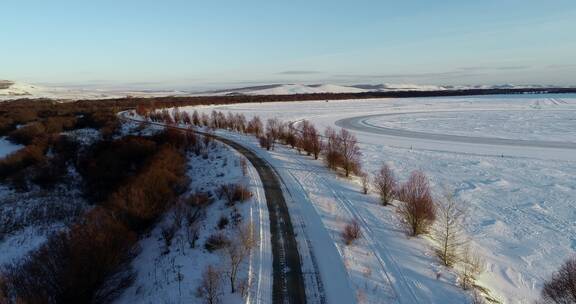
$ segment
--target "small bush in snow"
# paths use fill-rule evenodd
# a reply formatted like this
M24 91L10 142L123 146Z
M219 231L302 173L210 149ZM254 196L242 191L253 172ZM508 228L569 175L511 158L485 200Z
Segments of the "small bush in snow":
M360 226L356 220L353 220L345 226L343 231L342 232L342 237L346 245L350 245L353 241L359 238L360 238L361 234Z
M269 151L269 150L273 149L273 139L271 135L270 134L266 134L263 136L261 136L258 138L260 146L263 148L264 148Z
M169 225L163 226L161 229L161 233L162 239L164 242L164 252L162 253L166 254L169 253L173 238L174 238L176 231L176 225L170 224Z
M221 230L225 228L229 224L229 220L228 217L224 216L221 216L219 220L217 226L218 229Z
M361 172L359 175L361 179L362 186L362 190L363 194L368 194L369 190L370 179L368 174L365 172Z
M248 166L246 158L242 157L240 160L240 164L243 176L247 176L248 174Z
M208 237L204 245L205 249L211 252L227 247L230 243L229 239L223 234L221 233L217 233Z

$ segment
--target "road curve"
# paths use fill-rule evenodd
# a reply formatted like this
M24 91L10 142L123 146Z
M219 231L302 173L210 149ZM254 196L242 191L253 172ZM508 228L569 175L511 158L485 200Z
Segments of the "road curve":
M255 168L262 182L265 193L269 215L273 261L272 303L283 303L298 304L307 302L305 290L305 286L300 257L292 223L290 217L288 209L282 190L282 186L280 180L271 166L266 161L244 146L232 140L215 135L191 129L172 126L168 126L158 123L136 120L120 115L121 118L132 121L153 125L157 125L186 132L193 132L205 136L209 136L231 147L246 157Z
M427 112L410 112L407 113L376 114L352 117L341 119L335 122L336 125L342 128L376 134L407 138L431 140L445 142L453 142L473 144L480 144L496 146L508 146L521 147L540 148L563 149L576 150L576 143L568 142L550 141L528 140L511 139L484 137L469 136L442 134L407 130L378 126L368 123L367 120L371 118L386 116L417 114Z

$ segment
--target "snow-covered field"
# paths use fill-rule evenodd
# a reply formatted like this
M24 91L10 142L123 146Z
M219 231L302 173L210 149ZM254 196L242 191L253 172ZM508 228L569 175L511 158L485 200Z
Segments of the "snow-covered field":
M363 165L368 172L374 172L385 160L403 180L412 170L421 169L428 174L436 191L440 193L443 187L450 187L470 205L470 220L466 230L488 262L480 281L505 303L530 303L538 297L542 284L565 259L576 252L576 150L569 148L548 148L544 142L574 142L576 95L517 95L510 96L394 99L248 104L202 107L201 111L221 110L243 113L247 116L259 115L263 118L277 117L287 121L310 120L322 128L335 125L338 120L352 117L382 114L402 114L370 118L372 125L397 129L423 131L429 133L518 140L539 140L545 145L527 146L418 139L363 131L352 131L358 136L363 156ZM461 303L448 274L444 286L430 279L437 268L422 242L402 244L401 233L394 234L394 216L361 196L354 196L344 183L322 181L328 175L308 164L296 165L296 156L276 155L276 166L303 176L297 177L337 247L349 274L357 296L371 302L391 294L384 286L393 286L392 290L439 297L430 299L452 299L443 303ZM369 235L354 253L338 245L337 227L350 217L360 218ZM361 279L362 267L367 267L365 272L375 276L373 280ZM366 258L359 258L358 253L368 251ZM332 188L331 192L317 189Z

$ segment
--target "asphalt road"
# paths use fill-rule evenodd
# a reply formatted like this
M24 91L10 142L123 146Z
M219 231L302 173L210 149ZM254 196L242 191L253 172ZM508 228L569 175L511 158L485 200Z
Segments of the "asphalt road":
M402 115L415 114L424 112L415 112L411 113L403 113L377 114L353 117L342 119L335 122L337 126L347 129L377 134L400 137L406 138L431 140L443 142L453 142L473 144L480 144L498 146L509 146L520 147L541 148L564 149L576 149L576 143L568 142L529 140L507 139L502 138L482 137L443 134L415 131L378 126L368 123L367 120L371 118L396 115Z

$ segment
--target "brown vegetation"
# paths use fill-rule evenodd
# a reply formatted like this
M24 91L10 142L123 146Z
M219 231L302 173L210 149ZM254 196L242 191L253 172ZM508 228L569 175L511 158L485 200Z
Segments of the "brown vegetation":
M542 302L546 304L561 304L576 303L576 257L571 257L561 266L559 270L552 275L551 279L545 282L542 292Z

